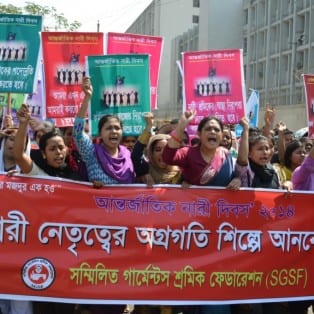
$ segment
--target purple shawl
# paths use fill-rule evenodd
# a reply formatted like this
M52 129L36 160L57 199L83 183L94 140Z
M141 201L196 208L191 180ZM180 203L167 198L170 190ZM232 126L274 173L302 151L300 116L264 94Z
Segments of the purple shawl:
M125 146L119 145L119 150L118 157L113 157L110 155L102 144L95 144L95 154L98 161L103 170L107 175L123 184L133 183L135 176L133 166L131 159L130 152Z

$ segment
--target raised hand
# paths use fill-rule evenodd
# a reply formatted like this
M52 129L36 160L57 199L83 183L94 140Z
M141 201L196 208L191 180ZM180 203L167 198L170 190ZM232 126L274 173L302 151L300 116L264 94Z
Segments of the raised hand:
M239 123L242 127L244 130L248 130L249 128L249 122L248 118L246 118L245 116L241 118L239 122Z
M179 124L184 126L185 127L193 120L196 115L196 111L194 110L187 110L189 111L185 111L182 115L179 121Z
M276 110L272 107L269 106L269 104L266 105L266 110L264 115L264 119L265 125L267 125L272 126L274 121L275 117Z
M93 90L93 86L92 88L90 77L85 76L83 79L82 86L83 92L84 92L86 96L92 96Z
M29 108L30 107L26 104L22 104L21 108L18 110L16 114L19 120L19 123L28 123L31 118L31 114Z
M146 112L144 115L144 117L146 125L147 128L150 129L152 128L154 119L154 116L152 112Z
M286 122L280 121L280 122L276 124L278 125L276 125L279 132L282 132L286 130L287 128L286 124L284 123Z

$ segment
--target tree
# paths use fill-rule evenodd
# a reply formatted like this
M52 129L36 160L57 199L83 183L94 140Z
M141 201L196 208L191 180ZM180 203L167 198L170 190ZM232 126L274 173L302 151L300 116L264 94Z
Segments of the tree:
M46 6L42 6L32 2L26 2L26 5L23 7L18 7L11 4L5 5L0 2L0 12L10 14L20 14L37 15L45 17L44 22L45 24L47 21L47 25L44 25L44 30L47 31L51 30L56 31L64 30L67 31L74 31L78 29L82 24L78 21L69 22L67 18L65 17L63 13L58 13L55 7L51 6L52 7Z

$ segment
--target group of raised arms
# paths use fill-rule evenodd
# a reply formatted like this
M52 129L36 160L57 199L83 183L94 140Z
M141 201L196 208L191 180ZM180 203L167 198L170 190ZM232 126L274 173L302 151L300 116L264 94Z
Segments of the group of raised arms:
M197 113L193 111L186 111L179 118L157 128L154 124L154 115L149 112L144 115L146 126L138 137L123 135L123 122L115 115L105 115L98 121L98 135L95 139L89 136L87 115L89 103L93 93L93 88L89 77L84 77L82 87L84 98L72 126L59 129L47 121L38 123L32 118L30 108L24 103L17 113L19 123L18 127L14 127L10 116L4 117L5 127L1 132L1 154L0 170L12 174L18 172L32 176L51 176L80 181L90 181L96 189L112 184L130 184L139 183L146 184L149 188L157 184L180 184L184 189L194 186L222 187L232 190L238 190L242 187L271 189L300 190L314 191L314 152L313 143L309 138L294 139L293 134L281 120L274 128L275 110L269 107L265 112L263 129L251 128L246 117L242 118L240 124L243 129L241 137L236 139L232 126L223 125L221 121L213 116L204 117L197 126L197 134L192 136L187 133L187 127ZM304 313L312 302L265 303L261 304L227 305L174 306L106 305L82 305L41 302L0 300L1 314L31 314L36 313L54 314L77 313L81 314L110 313L179 313L200 314L221 313L225 314L248 313ZM32 129L36 145L30 145L29 128Z

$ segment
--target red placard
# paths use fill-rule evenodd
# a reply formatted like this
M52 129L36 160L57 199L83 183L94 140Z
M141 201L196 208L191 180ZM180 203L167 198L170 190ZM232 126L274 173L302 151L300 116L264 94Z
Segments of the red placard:
M110 54L150 54L150 73L151 95L151 104L152 110L157 109L157 92L159 73L163 43L163 37L133 34L123 33L117 33L109 32L107 35L107 53Z
M184 110L197 110L197 115L192 123L195 126L194 131L196 134L197 125L203 117L213 115L220 119L223 123L236 124L245 114L244 106L246 101L242 54L242 50L238 49L228 50L216 50L189 52L183 52L183 76L184 86L183 90L184 98Z
M81 86L82 80L86 73L85 57L91 55L103 55L103 33L56 32L42 32L43 58L45 85L46 113L46 117L55 120L56 126L61 127L72 125L84 97Z

